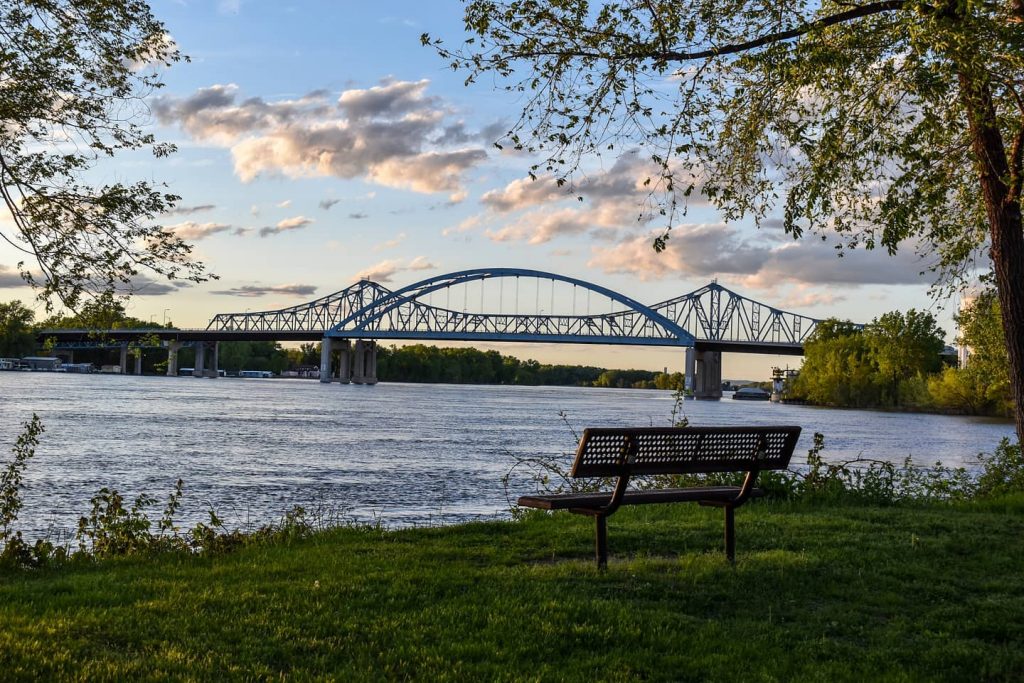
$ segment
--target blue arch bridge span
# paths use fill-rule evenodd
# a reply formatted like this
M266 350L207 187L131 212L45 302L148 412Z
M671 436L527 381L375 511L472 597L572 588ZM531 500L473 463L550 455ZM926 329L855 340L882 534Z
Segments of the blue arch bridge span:
M722 351L799 355L819 320L754 301L714 282L686 294L650 306L600 285L558 274L530 269L486 268L437 275L394 291L367 279L310 302L278 310L217 314L204 329L43 330L39 335L69 356L75 348L120 347L122 372L127 372L128 348L162 347L168 349L168 375L177 374L177 351L184 345L196 348L195 376L216 376L219 341L322 341L321 382L376 383L376 346L379 340L409 340L599 344L680 347L686 350L686 381L700 399L720 397ZM136 354L135 372L140 371L140 354Z

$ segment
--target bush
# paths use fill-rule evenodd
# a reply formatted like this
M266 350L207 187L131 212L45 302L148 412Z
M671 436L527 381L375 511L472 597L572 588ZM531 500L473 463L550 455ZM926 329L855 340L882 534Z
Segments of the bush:
M982 472L977 481L977 497L982 498L1003 496L1009 494L1024 492L1024 458L1020 444L1012 444L1008 439L1004 438L991 456L980 452L978 458L982 466Z

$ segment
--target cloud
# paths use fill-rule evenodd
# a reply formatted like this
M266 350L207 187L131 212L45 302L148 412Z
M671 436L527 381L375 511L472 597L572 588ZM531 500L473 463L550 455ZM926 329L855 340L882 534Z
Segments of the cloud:
M403 231L393 238L375 246L373 251L379 251L396 247L404 241L407 236Z
M541 176L535 180L524 178L512 181L503 188L487 192L481 198L481 204L488 210L474 222L492 226L485 231L486 236L497 242L520 241L536 245L548 242L559 237L585 235L601 240L613 240L625 234L635 234L637 227L646 230L650 223L661 216L650 203L650 189L647 180L656 176L657 169L639 154L631 153L618 158L611 168L587 174L571 186L559 186L553 176ZM445 234L464 232L474 228L472 221L446 230Z
M362 212L356 212L348 214L348 218L355 220L359 220L368 218L370 216L366 213Z
M130 283L115 283L115 291L121 295L144 296L164 296L192 286L191 282L184 280L169 280L165 279L157 280L143 274L139 274L132 278Z
M259 233L260 237L265 237L283 232L301 229L313 223L315 220L301 216L298 216L282 220L272 227L270 226L260 228Z
M201 204L203 205L187 206L178 206L165 212L164 215L172 216L177 215L188 215L212 210L216 208L216 205L210 204Z
M276 205L278 209L279 208L289 208L292 204L292 200L288 199L289 200L284 200L280 202Z
M665 250L659 254L652 249L654 234L626 237L612 245L592 247L592 257L588 264L609 273L627 274L645 280L726 277L744 286L765 289L785 284L825 285L898 284L920 284L925 265L909 246L891 257L884 251L850 250L837 251L820 240L808 239L779 245L775 240L761 241L757 232L750 235L723 223L708 224L683 224L674 228Z
M329 210L341 201L340 199L325 199L320 201L318 205L320 209Z
M437 269L436 265L432 263L424 256L418 256L406 262L401 259L391 259L380 262L362 271L356 275L356 279L365 279L372 280L378 283L386 283L391 281L392 277L400 272L428 270Z
M27 284L20 274L18 270L7 266L0 265L0 289L7 288L13 288L27 286Z
M463 175L488 157L479 145L463 145L464 134L456 134L459 124L449 123L450 109L438 98L426 94L429 80L412 81L387 81L372 88L346 90L333 102L324 91L310 93L301 98L269 102L257 97L241 99L237 84L222 84L200 89L187 98L165 97L155 100L152 108L160 124L179 126L194 139L230 148L237 176L247 182L262 174L282 175L290 178L313 177L360 178L383 185L423 193L447 192L456 201L465 196Z
M231 230L233 226L227 224L210 222L206 223L199 223L192 221L187 221L173 225L166 226L166 229L172 232L177 236L183 239L195 241L204 239L218 233Z
M225 290L212 291L211 294L220 295L253 298L276 294L301 297L313 296L317 290L317 286L297 284L284 284L274 286L246 285Z

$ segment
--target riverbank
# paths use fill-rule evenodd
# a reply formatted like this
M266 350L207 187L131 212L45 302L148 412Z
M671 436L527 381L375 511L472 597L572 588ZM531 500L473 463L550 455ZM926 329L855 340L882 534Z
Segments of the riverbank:
M611 564L600 574L592 563L592 521L567 514L527 516L524 520L388 531L368 527L335 529L293 542L278 541L225 555L106 561L88 567L0 574L0 666L10 680L240 679L279 678L466 680L736 680L1020 680L1024 664L1024 498L959 507L880 508L756 502L737 512L738 563L731 568L720 553L721 513L691 505L624 509L610 521Z

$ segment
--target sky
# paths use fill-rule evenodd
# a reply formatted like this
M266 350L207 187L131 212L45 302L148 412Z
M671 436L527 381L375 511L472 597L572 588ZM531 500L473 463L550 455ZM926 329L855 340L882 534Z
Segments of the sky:
M381 1L155 0L153 10L189 61L164 72L165 87L150 100L152 129L159 139L176 143L179 151L167 160L132 154L100 170L115 179L147 178L164 182L183 199L163 223L195 244L194 255L221 279L183 288L154 281L132 298L128 311L138 318L202 328L216 313L280 309L324 296L367 276L393 289L448 272L481 267L532 268L592 282L650 304L697 289L713 279L752 299L816 318L835 316L865 323L889 310L930 309L952 342L954 301L931 299L925 265L909 248L890 258L884 251L852 251L840 260L831 245L812 238L792 239L771 219L757 231L750 222L726 223L713 208L695 202L674 228L668 250L658 255L649 246L659 224L637 220L644 200L642 153L588 161L581 180L584 202L542 176L535 182L526 177L532 160L492 145L513 122L523 103L485 78L470 86L419 40L424 31L453 43L462 41L461 3L451 0ZM682 370L681 349L521 344L475 345L524 358L611 367ZM799 358L725 354L722 377L767 380L771 365L797 366ZM15 253L0 249L0 300L34 298L12 275Z

